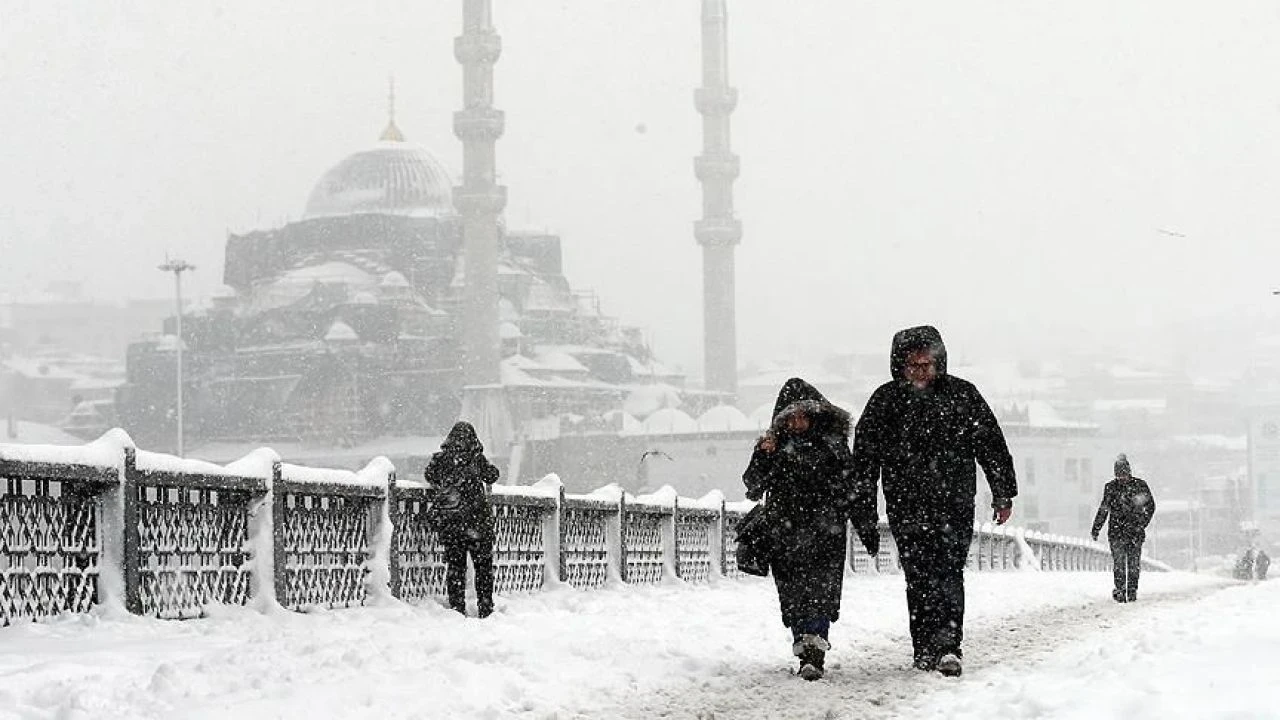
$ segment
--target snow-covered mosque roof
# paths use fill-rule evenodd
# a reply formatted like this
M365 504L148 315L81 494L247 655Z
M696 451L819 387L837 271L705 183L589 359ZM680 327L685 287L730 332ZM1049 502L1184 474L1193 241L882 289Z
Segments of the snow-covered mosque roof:
M452 214L452 181L442 163L422 146L401 141L383 140L373 148L350 155L326 172L315 185L308 199L304 215L306 219L368 213L425 216Z
M624 401L624 410L637 417L646 417L659 410L666 408L674 408L683 404L679 389L667 384L657 383L653 384L634 386Z

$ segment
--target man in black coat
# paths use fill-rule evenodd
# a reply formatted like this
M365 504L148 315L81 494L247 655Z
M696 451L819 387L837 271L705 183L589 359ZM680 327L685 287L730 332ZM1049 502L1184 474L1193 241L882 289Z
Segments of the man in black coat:
M850 414L826 400L820 392L802 379L792 378L785 383L776 400L771 428L759 439L743 478L748 499L759 501L765 494L764 521L773 549L770 564L776 584L783 624L792 631L792 652L800 658L800 675L809 681L822 678L830 624L839 618L849 502L852 493L849 443Z
M1144 480L1132 476L1129 462L1125 454L1120 454L1114 464L1114 479L1106 484L1090 535L1096 540L1103 525L1110 518L1108 537L1113 559L1113 599L1117 602L1135 602L1139 579L1141 550L1145 539L1145 531L1155 512L1156 505L1150 488Z
M493 612L493 546L495 539L493 512L488 497L489 488L498 479L499 471L483 454L483 447L472 425L466 422L458 422L453 427L438 452L433 454L424 471L424 479L430 491L430 518L443 546L446 565L446 589L449 606L454 610L465 615L465 581L468 553L474 565L478 615L483 618Z
M994 518L1000 525L1008 520L1017 488L1013 461L994 413L974 385L947 372L947 353L940 334L933 326L919 326L896 333L891 350L891 381L875 390L855 428L854 464L857 481L852 515L857 529L874 521L878 482L882 481L889 524L905 576L915 667L954 676L961 673L964 606L964 570L974 530L977 465L982 467L993 497Z

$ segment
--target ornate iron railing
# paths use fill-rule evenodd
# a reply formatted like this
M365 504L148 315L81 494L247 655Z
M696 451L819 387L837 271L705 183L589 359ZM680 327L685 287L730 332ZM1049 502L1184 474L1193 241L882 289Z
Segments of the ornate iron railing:
M33 458L19 446L0 446L0 620L4 624L88 609L99 602L118 602L131 612L166 618L199 617L210 604L275 603L294 610L358 606L382 594L408 601L441 601L445 594L444 552L428 511L430 499L421 483L398 483L390 463L376 461L359 474L283 465L273 454L252 473L139 452L122 444L118 464ZM738 576L736 524L751 505L714 499L686 500L669 493L639 499L620 492L570 497L554 482L542 488L500 489L493 493L495 588L498 593L531 592L559 582L585 590L610 583L655 584L669 579L700 584ZM968 559L970 569L989 571L1034 566L1044 570L1109 570L1109 550L1094 542L986 525L976 528ZM852 573L901 571L889 528L882 523L880 555L869 557L852 531L846 555ZM102 458L101 447L83 457ZM1145 559L1147 568L1167 569Z
M618 504L606 501L582 498L564 500L561 507L560 526L560 578L575 588L594 588L604 586L610 579L609 541L610 523L618 514Z
M51 465L0 459L0 482L5 490L0 499L0 625L7 625L15 621L48 617L67 612L87 612L99 599L100 532L97 497L102 488L117 480L115 469L78 465Z
M131 556L125 560L136 570L136 594L130 593L130 603L136 612L166 618L199 617L208 604L243 605L250 601L252 576L252 553L249 541L250 507L267 489L263 478L191 473L138 466L136 453L126 450L125 475L129 496L125 499L126 544Z

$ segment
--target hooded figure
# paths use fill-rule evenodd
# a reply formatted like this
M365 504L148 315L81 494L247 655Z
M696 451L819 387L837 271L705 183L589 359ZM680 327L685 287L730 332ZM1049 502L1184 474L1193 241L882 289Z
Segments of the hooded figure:
M974 385L947 372L947 353L940 334L934 327L924 326L902 330L893 337L890 363L892 380L879 387L870 398L856 427L853 451L857 493L850 513L854 519L874 516L878 483L882 482L888 519L905 575L910 624L916 668L959 675L964 611L963 573L974 529L977 466L981 465L992 494L996 521L1002 523L1008 519L1017 488L1013 461L995 415Z
M778 394L770 429L759 439L743 477L747 498L758 501L765 497L765 523L772 538L773 556L770 561L777 589L783 624L792 631L794 654L801 658L800 674L811 681L822 677L829 627L839 616L846 541L846 521L852 489L850 483L849 414L829 402L818 390L800 378L790 378Z
M1108 538L1113 560L1113 599L1117 602L1135 602L1140 574L1141 549L1145 539L1145 531L1155 512L1155 501L1150 488L1144 480L1132 476L1129 462L1126 455L1121 453L1114 463L1114 478L1105 485L1103 497L1093 523L1091 535L1095 541L1103 525L1109 519Z
M429 516L445 550L446 573L446 588L450 607L465 615L465 579L467 555L470 554L475 573L478 615L487 617L493 611L493 544L495 539L493 513L488 497L489 489L499 476L499 470L483 455L483 447L472 425L467 422L458 422L453 427L438 452L433 454L424 471L424 479L429 488L430 505Z

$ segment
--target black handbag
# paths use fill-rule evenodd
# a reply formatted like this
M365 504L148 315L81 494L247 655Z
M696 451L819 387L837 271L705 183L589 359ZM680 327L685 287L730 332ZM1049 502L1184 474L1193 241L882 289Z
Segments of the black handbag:
M769 566L774 553L772 537L765 512L765 505L761 503L755 506L735 524L735 534L737 539L736 562L738 570L746 574L764 577L769 574Z

